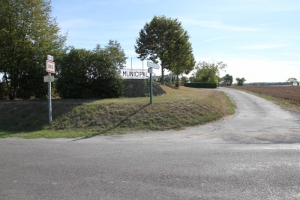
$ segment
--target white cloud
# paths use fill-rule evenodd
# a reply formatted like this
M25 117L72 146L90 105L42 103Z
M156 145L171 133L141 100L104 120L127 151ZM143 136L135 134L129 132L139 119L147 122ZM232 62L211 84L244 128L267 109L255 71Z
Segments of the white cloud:
M263 24L259 24L256 26L268 26L281 24L283 23L265 23Z
M258 44L256 45L249 45L240 47L237 49L246 50L254 50L269 49L280 48L285 47L288 45L280 44Z
M258 28L250 27L246 27L230 25L222 23L222 22L210 20L201 20L187 19L183 19L182 22L186 25L197 26L201 26L210 28L220 30L237 31L256 31L260 30Z
M227 37L219 37L215 38L209 39L199 42L201 43L204 43L213 41L225 39Z

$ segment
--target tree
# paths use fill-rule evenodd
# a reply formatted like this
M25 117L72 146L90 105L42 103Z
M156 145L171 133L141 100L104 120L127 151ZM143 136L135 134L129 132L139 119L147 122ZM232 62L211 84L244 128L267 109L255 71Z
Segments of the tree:
M189 37L187 32L183 30L180 22L176 19L166 18L165 16L159 17L155 15L151 22L146 24L142 30L140 31L139 36L136 40L135 50L137 54L139 54L138 58L142 60L148 59L156 63L160 62L161 66L162 74L161 82L164 83L164 70L166 69L174 72L177 74L179 74L190 69L190 66L193 61L193 56L190 55L192 50L191 46L188 42ZM181 58L177 60L173 58L175 58L179 53L183 54ZM187 68L185 69L179 69L181 68Z
M185 76L183 76L182 75L181 80L183 86L184 84L189 82L189 78Z
M14 99L18 91L19 95L17 96L27 98L32 95L39 96L45 96L47 92L47 85L43 81L43 76L46 75L45 68L45 62L47 54L50 54L57 57L63 49L66 37L59 34L59 27L55 20L50 16L51 10L50 1L42 0L1 0L0 7L0 72L4 74L6 86L8 88L9 98Z
M293 82L298 80L295 78L290 78L286 81L289 82Z
M87 68L92 64L91 57L92 53L84 49L75 49L73 46L68 53L67 53L59 59L56 60L57 76L56 90L61 98L83 98L87 94L86 88L88 87L87 72Z
M61 98L73 98L77 99L82 98L109 98L118 97L123 94L123 87L122 80L120 76L117 72L114 65L113 61L107 51L100 49L98 44L97 46L93 51L89 51L84 49L79 49L71 48L70 52L66 53L61 59L56 61L58 69L56 89L59 94Z
M286 81L289 82L293 85L293 83L297 83L298 85L297 79L295 78L290 78Z
M222 78L223 83L227 86L231 86L233 82L233 77L231 75L227 74L223 77Z
M179 75L184 73L187 74L194 69L195 63L196 63L194 57L192 53L192 49L191 45L188 41L188 37L181 37L173 46L172 52L168 54L170 59L168 63L169 63L169 68L177 77L176 86L179 87Z
M243 85L246 80L244 77L242 78L236 78L237 84L239 86L243 86Z
M119 43L115 40L116 41L110 40L108 44L105 48L105 52L106 50L110 58L113 62L116 69L123 69L125 66L127 57L125 55L124 51L121 47L120 43Z
M221 62L215 63L199 62L196 67L195 69L197 70L194 76L193 82L213 83L219 84L219 77L220 71L225 69L227 66L225 63Z

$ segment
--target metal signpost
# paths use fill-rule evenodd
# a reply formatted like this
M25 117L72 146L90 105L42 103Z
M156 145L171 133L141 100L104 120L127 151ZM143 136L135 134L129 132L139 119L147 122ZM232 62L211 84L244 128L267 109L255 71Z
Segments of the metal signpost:
M46 66L46 71L48 72L48 76L44 76L44 82L48 82L48 98L49 114L49 123L53 122L52 121L52 111L51 92L51 82L55 81L54 80L54 76L51 76L51 73L55 73L55 63L52 61L54 60L53 56L49 55L47 55Z
M159 65L152 62L149 62L148 60L147 65L149 67L148 69L148 73L150 73L150 104L152 104L153 89L152 86L152 78L153 68L155 69L159 69L160 67Z

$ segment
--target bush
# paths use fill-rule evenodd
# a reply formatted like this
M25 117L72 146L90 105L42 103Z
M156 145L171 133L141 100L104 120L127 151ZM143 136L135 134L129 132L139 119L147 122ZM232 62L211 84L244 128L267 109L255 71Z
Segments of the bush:
M119 97L123 95L123 86L122 79L114 67L113 63L109 58L108 54L103 53L99 53L88 51L84 49L71 49L71 51L60 59L56 61L58 72L56 85L56 89L58 93L61 98L72 98L76 99L91 98L114 98Z
M215 83L186 83L183 85L187 87L200 88L217 88L217 84Z
M16 97L22 99L30 99L31 97L40 98L46 98L47 92L47 83L43 82L43 76L47 75L45 74L47 73L43 70L39 69L31 69L31 73L26 74L22 74L19 79L19 82L20 86L17 90Z
M123 84L121 76L114 70L110 70L110 72L105 74L103 74L96 79L91 82L90 88L92 89L92 93L91 97L98 98L115 98L119 97L123 95Z

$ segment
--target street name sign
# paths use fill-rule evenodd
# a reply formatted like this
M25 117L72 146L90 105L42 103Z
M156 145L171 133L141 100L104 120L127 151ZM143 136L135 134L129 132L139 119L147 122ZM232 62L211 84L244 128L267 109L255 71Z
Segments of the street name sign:
M54 61L54 57L50 55L47 55L47 60Z
M148 60L147 65L148 67L156 69L159 69L161 67L159 65L152 62L149 62Z
M54 76L44 76L44 82L54 82Z

